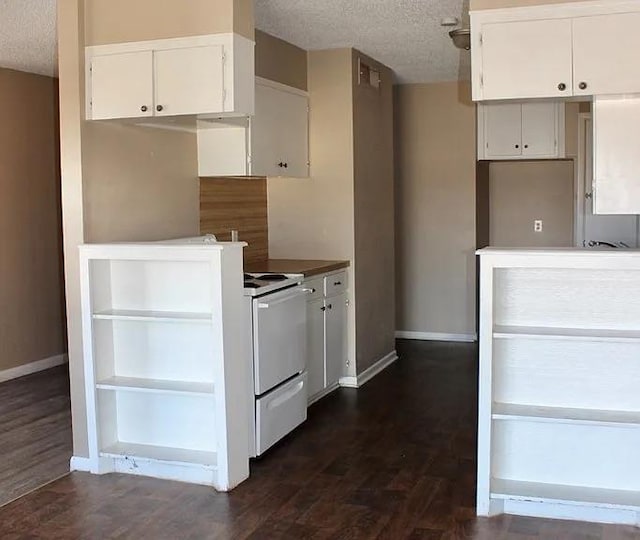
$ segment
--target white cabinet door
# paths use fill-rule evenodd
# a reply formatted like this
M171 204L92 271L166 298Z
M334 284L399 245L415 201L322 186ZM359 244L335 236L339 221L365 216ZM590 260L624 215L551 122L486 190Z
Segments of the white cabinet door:
M204 113L218 113L224 110L223 46L204 46L158 51L154 54L155 62L155 116L171 116Z
M554 97L571 96L572 84L572 23L570 19L553 20L491 23L482 25L481 32L482 83L481 94L484 100Z
M550 158L558 156L557 147L557 112L558 106L554 103L524 103L522 106L522 153L523 157L536 158Z
M635 93L640 92L640 62L638 62L638 52L640 48L640 13L624 13L618 14L576 18L573 22L574 90L574 95L591 95Z
M346 363L346 326L347 322L346 303L346 293L326 300L326 383L327 387L331 386L338 382L340 378L343 374L343 370Z
M491 104L484 107L485 159L501 159L518 156L522 154L522 104Z
M280 155L280 126L279 117L282 107L281 92L275 88L258 84L256 88L255 105L255 116L252 121L251 131L252 149L251 161L252 165L252 174L258 176L277 176L281 174L283 169L278 165L284 159Z
M252 123L252 174L262 176L308 177L309 173L308 162L309 145L308 140L308 97L292 90L260 83L256 84L256 113Z
M153 53L149 51L131 53L94 56L91 61L91 118L95 120L105 119L147 117L152 116L154 108L153 97Z
M313 301L307 303L307 365L309 397L312 398L319 393L325 388L325 308L324 301L321 297L320 299Z
M640 214L640 153L638 149L640 145L640 97L611 99L595 98L593 106L594 138L594 214Z

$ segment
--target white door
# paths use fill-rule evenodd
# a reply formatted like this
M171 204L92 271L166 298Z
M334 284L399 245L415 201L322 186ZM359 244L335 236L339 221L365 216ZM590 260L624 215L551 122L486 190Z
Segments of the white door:
M304 371L306 364L307 346L306 293L303 289L293 288L260 297L253 301L254 343L254 379L256 395L261 395L293 376Z
M346 301L346 293L326 300L326 386L329 387L337 383L343 374L343 370L346 363L347 348L346 345L346 326L347 322Z
M321 297L320 299L313 301L307 303L307 365L309 397L315 396L325 388L325 308L324 301Z
M524 103L522 107L522 155L533 158L553 157L557 156L557 107L555 103Z
M582 162L582 175L583 189L580 194L583 200L584 227L582 237L582 245L586 246L595 245L600 242L605 242L617 245L626 245L632 248L638 247L638 217L633 215L594 215L593 210L593 138L592 120L588 119L585 124L584 135L584 146L581 150L580 158Z
M160 51L156 51L154 55L155 71L155 116L171 116L204 113L224 113L223 46L204 46Z
M252 174L258 176L278 176L283 174L283 169L279 164L283 162L284 157L280 155L280 109L282 105L280 97L281 91L266 85L256 84L255 116L252 120L251 130L252 150Z
M486 24L482 25L482 99L504 99L558 97L571 95L572 83L572 28L570 19L526 21Z
M490 159L498 159L522 155L522 105L518 104L487 104L484 108L484 119L485 141L486 145L485 156Z
M153 115L153 53L150 51L100 56L91 59L91 118L95 120L105 119L147 117Z
M304 178L309 177L309 154L308 129L309 123L308 112L309 102L308 97L286 92L282 92L280 149L285 167L285 176Z
M617 14L576 18L573 23L574 85L574 95L591 95L635 93L640 89L640 62L638 62L638 52L640 48L640 13Z

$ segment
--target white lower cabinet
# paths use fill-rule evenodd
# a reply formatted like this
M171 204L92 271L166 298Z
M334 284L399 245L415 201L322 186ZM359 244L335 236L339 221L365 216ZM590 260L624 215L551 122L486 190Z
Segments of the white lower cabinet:
M348 301L346 290L346 273L342 272L336 274L330 274L322 278L315 278L304 283L309 290L310 294L307 305L307 323L308 327L307 336L307 369L309 380L309 400L310 404L325 396L337 387L345 365L347 356L346 338L347 312ZM340 283L341 291L330 296L326 295L327 288L332 288L334 283Z

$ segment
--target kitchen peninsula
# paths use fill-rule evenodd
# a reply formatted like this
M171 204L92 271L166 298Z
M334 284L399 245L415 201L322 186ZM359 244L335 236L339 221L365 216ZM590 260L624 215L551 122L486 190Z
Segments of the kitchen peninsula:
M541 249L488 249L479 250L481 264L478 480L478 514L488 516L502 513L640 525L640 470L637 465L637 450L640 446L640 361L640 250Z

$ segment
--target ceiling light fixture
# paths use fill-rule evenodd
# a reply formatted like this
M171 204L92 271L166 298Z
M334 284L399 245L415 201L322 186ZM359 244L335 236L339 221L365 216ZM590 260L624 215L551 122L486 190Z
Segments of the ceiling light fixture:
M454 44L457 48L465 50L470 50L471 46L470 37L470 30L465 28L459 28L461 29L456 29L449 32L449 35L453 41Z

